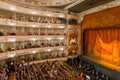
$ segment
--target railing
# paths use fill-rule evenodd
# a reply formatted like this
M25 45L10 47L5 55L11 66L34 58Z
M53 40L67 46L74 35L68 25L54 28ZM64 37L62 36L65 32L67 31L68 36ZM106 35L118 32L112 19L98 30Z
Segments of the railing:
M50 51L57 50L61 50L65 49L65 46L56 46L54 47L49 47L35 48L25 49L12 51L8 51L6 52L0 53L0 60L4 59L18 56L27 54L31 54L34 53L32 54L42 51L40 52L45 51Z
M21 27L19 26L24 27L32 27L45 28L65 28L67 26L64 24L59 24L45 23L32 22L22 21L14 20L10 19L0 18L0 25L6 25L10 26L14 26L18 27L16 26Z
M65 35L44 35L40 36L0 36L0 42L10 42L23 41L31 41L42 40L55 39L65 39Z
M69 58L74 58L78 56L79 55L74 55L72 56L68 55L64 57L59 57L46 59L37 60L24 63L24 65L27 65L29 62L29 64L33 64L34 62L34 64L46 62L49 61L47 62L52 61L65 61Z
M77 21L78 17L77 15L69 14L67 18L70 19L76 19Z

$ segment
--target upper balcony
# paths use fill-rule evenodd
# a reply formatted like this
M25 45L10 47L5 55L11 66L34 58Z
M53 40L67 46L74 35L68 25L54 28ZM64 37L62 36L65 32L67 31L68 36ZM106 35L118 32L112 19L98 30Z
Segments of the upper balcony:
M16 5L8 2L0 1L0 8L6 10L15 12L27 14L36 15L44 16L49 17L55 17L66 18L66 13L63 13L51 12L47 10L48 11L43 11L36 8L28 8L21 6Z
M40 16L36 15L38 16L34 15L28 15L20 13L18 13L10 11L4 10L0 10L0 25L16 26L27 27L33 27L48 28L65 28L67 21L68 20L64 18L54 17L50 17Z

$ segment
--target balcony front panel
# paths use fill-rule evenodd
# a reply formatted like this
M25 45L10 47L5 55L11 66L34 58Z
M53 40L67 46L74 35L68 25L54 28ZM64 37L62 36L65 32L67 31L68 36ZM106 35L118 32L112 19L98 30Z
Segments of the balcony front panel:
M67 47L63 46L57 46L55 47L49 47L37 48L25 49L13 51L3 52L5 53L0 53L0 60L1 60L13 57L27 54L35 54L36 52L49 51L47 52L51 51L58 50L63 50Z
M0 25L14 26L18 27L16 26L20 27L18 26L25 27L32 27L45 28L65 28L67 26L64 24L56 24L46 23L42 23L32 22L20 21L9 19L0 18Z
M56 39L62 39L60 40L65 39L66 36L64 35L44 35L42 36L0 36L0 42L10 42L23 41L30 41L43 40Z

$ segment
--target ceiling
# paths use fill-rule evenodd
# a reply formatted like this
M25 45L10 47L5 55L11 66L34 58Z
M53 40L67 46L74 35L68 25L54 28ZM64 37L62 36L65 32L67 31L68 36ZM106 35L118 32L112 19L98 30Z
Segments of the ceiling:
M73 12L75 12L79 13L83 11L87 10L100 5L105 4L114 0L86 0L82 1L83 0L80 1L81 0L76 0L76 1L68 4L63 5L59 6L50 6L48 7L57 8L65 8L75 3L76 3L76 4L68 8L67 9ZM76 2L79 1L81 2Z
M75 12L79 12L80 13L81 12L89 9L103 4L113 1L114 0L84 0L84 1L68 9L69 10Z
M70 11L80 13L81 12L89 9L94 7L110 2L115 0L3 0L5 1L9 1L13 2L20 3L28 5L33 5L37 7L45 6L45 7L60 8L70 10Z

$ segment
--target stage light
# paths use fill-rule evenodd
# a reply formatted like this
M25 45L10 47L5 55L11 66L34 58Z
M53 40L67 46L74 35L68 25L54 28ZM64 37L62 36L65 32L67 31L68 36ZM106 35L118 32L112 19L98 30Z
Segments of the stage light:
M60 48L61 51L65 50L63 49L65 48Z
M9 22L9 25L14 26L17 24L14 22Z
M32 51L33 55L34 54L38 51Z
M32 12L32 14L37 14L37 12Z
M46 39L50 41L51 39L52 38L48 38Z
M15 11L17 9L14 7L10 7L10 10Z
M47 26L47 28L51 28L53 26Z
M47 16L51 16L51 14L47 14Z
M57 26L60 28L64 28L64 26Z
M58 39L62 40L65 38L62 37Z
M61 15L58 17L64 18L66 16L62 14L63 15Z
M50 49L46 50L49 52L52 50Z
M6 56L11 57L13 57L17 54L13 53L10 53Z
M36 27L36 25L32 25L32 27Z
M36 41L38 39L35 38L31 38L32 41Z
M10 42L15 42L16 40L16 38L8 38L7 41Z

